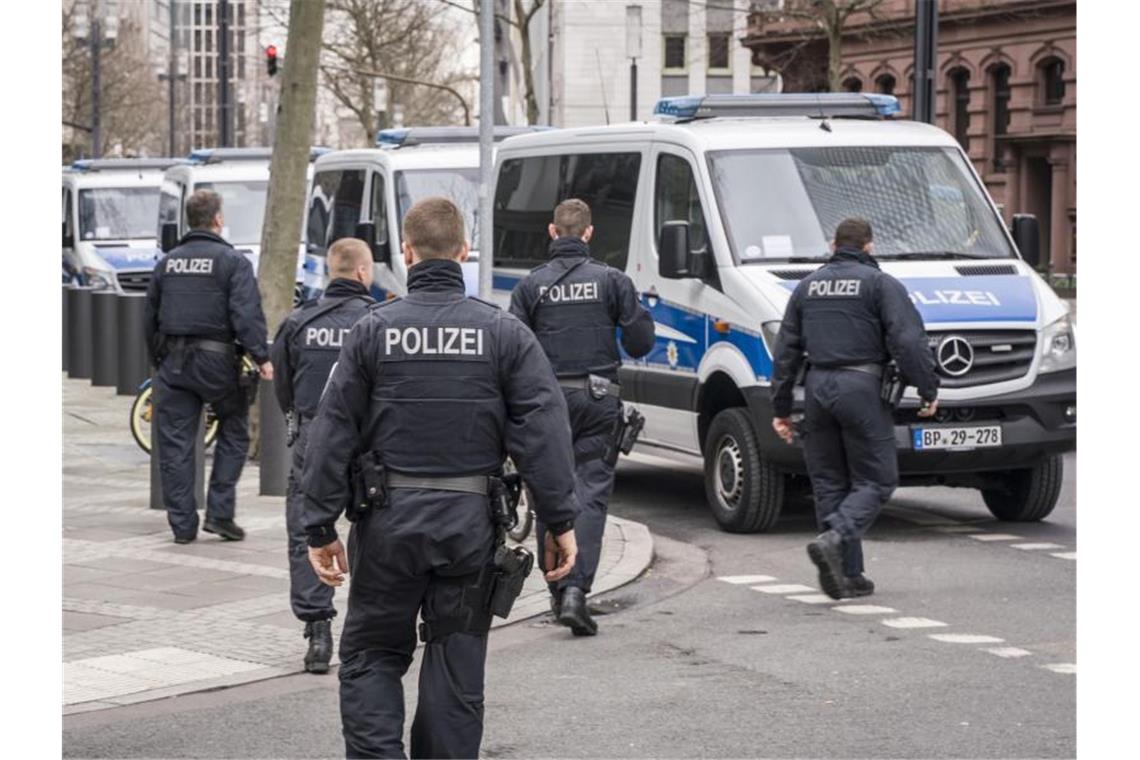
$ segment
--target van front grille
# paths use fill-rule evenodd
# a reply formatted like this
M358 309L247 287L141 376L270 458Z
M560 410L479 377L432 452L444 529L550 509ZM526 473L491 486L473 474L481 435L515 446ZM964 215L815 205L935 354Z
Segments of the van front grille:
M1036 332L1032 330L968 330L929 332L930 344L943 388L960 388L1004 382L1025 376L1031 366L1036 348Z

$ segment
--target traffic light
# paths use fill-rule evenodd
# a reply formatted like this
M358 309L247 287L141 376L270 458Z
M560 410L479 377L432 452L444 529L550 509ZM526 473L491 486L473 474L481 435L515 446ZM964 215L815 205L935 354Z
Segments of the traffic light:
M267 70L268 76L272 77L276 75L278 68L278 52L275 45L270 45L265 48Z

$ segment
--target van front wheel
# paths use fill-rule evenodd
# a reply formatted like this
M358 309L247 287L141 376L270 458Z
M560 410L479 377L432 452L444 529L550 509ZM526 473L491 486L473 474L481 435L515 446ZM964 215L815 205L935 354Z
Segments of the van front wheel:
M719 413L712 421L706 438L704 474L707 499L714 517L723 530L734 533L754 533L768 531L776 522L783 504L785 489L785 476L761 455L752 421L746 410L741 408L730 408Z

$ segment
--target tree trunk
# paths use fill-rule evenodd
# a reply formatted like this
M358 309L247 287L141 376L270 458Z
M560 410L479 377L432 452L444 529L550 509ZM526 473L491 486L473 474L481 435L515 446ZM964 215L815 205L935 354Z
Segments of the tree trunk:
M828 46L828 84L830 92L839 92L842 88L841 76L842 66L842 42L844 19L840 11L833 2L828 2L825 7L825 29Z
M539 117L539 109L535 93L532 44L529 34L529 24L534 14L542 5L541 1L537 2L531 13L527 14L524 9L522 0L514 0L515 14L521 39L520 61L523 72L523 82L528 126L537 124Z

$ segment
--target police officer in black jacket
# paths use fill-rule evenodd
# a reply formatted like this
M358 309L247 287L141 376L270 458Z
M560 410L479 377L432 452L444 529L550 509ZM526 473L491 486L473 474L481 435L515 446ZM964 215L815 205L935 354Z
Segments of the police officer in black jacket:
M881 270L873 257L871 224L861 218L848 218L837 226L832 257L824 266L799 282L788 304L775 347L772 392L775 432L790 444L794 438L791 416L794 384L807 354L803 440L805 460L813 489L817 519L824 532L808 545L809 558L817 565L821 587L833 599L873 594L874 585L864 574L861 540L898 484L898 467L891 406L880 397L881 377L892 358L909 384L916 386L923 403L919 416L931 417L937 409L938 380L923 323L903 284Z
M271 347L271 357L275 370L274 388L279 404L290 420L292 460L286 499L286 520L290 574L290 597L293 614L306 625L304 635L310 642L303 662L307 671L321 674L328 671L333 647L331 623L336 614L333 604L334 589L320 581L309 561L306 534L302 523L303 499L300 484L308 435L322 392L339 354L340 347L351 328L375 302L368 292L373 278L373 262L368 244L354 238L341 238L329 247L326 258L330 282L320 299L310 301L291 313L281 325Z
M261 379L273 379L266 342L267 328L251 263L219 235L224 226L221 197L211 190L195 190L186 203L187 222L191 229L168 255L156 264L147 292L145 315L146 338L152 361L158 368L154 386L158 431L157 447L164 500L175 543L184 544L196 539L199 522L194 495L194 448L203 404L211 404L220 426L209 485L204 530L228 540L241 540L245 533L234 521L236 484L242 471L249 447L248 413L249 397L239 381L240 351L247 353L259 367Z
M558 621L578 636L597 634L597 626L585 603L598 566L617 453L615 434L621 407L617 374L621 363L615 330L620 326L622 347L636 359L651 351L655 338L653 318L639 303L636 290L628 275L591 258L589 244L593 231L589 206L579 199L568 199L557 205L549 228L551 261L535 269L513 290L510 311L534 331L552 364L565 393L573 433L578 495L582 510L575 527L580 553L578 564L568 577L550 586L553 610Z
M489 509L488 480L510 455L530 488L536 510L550 530L544 539L549 582L568 574L576 554L573 526L577 513L566 406L552 370L533 334L515 318L491 304L466 296L461 265L467 254L462 215L451 201L430 197L410 208L403 223L403 252L409 268L407 296L372 307L347 336L311 427L302 480L310 556L321 580L339 586L350 567L352 580L340 649L341 715L348 757L403 757L404 701L401 678L414 658L417 614L422 614L421 638L427 641L419 678L419 702L411 731L411 757L477 757L482 737L484 671L490 615L485 599L495 534ZM366 493L382 479L383 505L355 513L346 556L333 525L350 498L350 475L355 460L371 477Z

